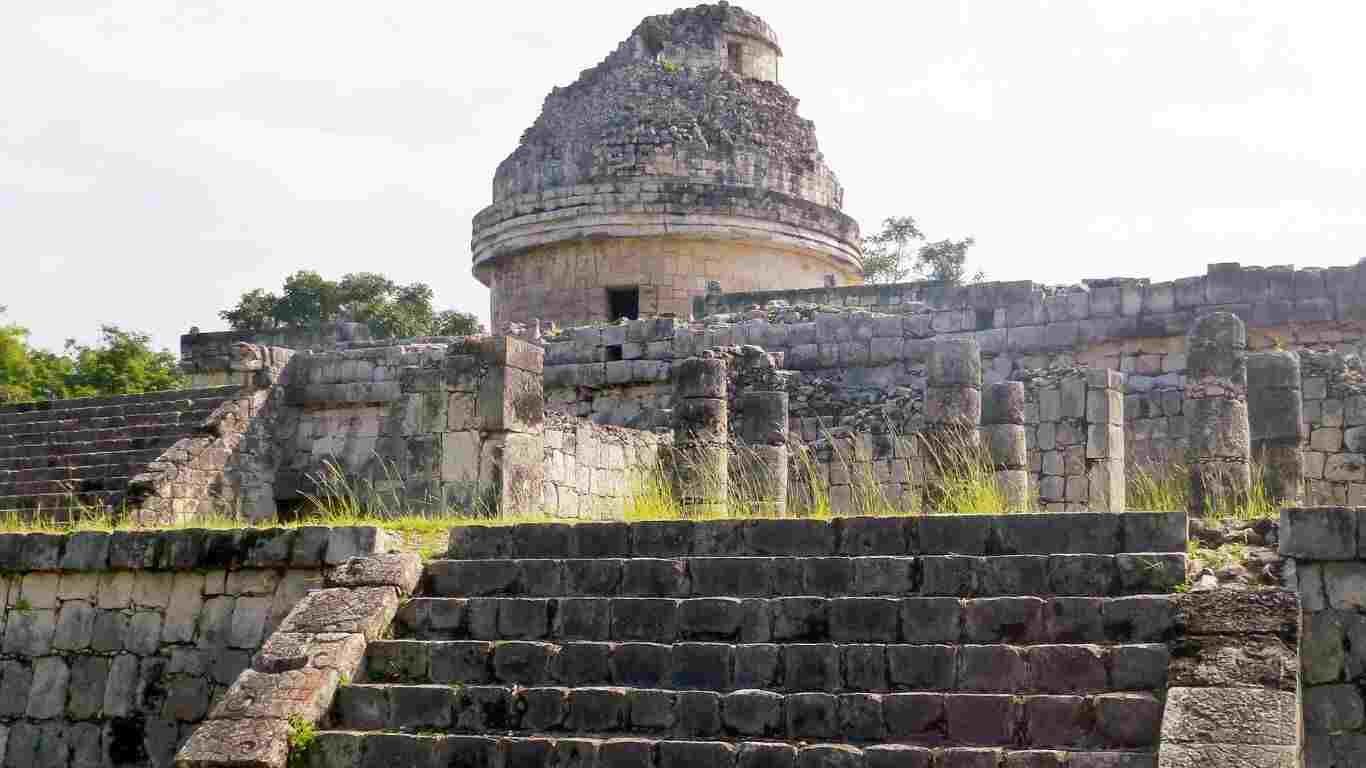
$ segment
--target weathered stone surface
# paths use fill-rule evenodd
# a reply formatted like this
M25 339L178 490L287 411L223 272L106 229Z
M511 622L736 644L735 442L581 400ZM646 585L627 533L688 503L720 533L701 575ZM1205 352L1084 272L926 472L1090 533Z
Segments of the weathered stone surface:
M1296 593L1286 590L1267 589L1263 590L1223 590L1199 591L1178 595L1175 600L1180 618L1189 635L1236 634L1255 632L1275 634L1287 639L1293 639L1297 636L1299 607Z
M1296 744L1297 703L1295 693L1246 688L1194 688L1174 687L1167 692L1167 710L1162 722L1163 743L1269 745L1292 746Z
M1358 515L1356 510L1337 507L1288 507L1280 510L1279 547L1282 556L1316 560L1353 560L1357 553L1357 531Z
M284 768L288 755L288 724L282 720L232 720L210 720L196 728L189 739L176 755L176 768Z
M319 590L311 593L293 609L281 624L280 631L302 633L359 633L370 639L377 638L395 616L399 600L393 587L363 587L354 589L336 588Z
M295 715L309 722L316 722L321 719L331 701L340 677L337 669L321 669L309 667L278 673L262 673L247 669L240 675L211 714L212 718L284 719Z
M272 634L252 660L252 666L257 671L265 673L278 673L310 666L322 669L334 669L344 675L351 675L358 667L365 652L366 644L364 635L357 633L300 633L279 631Z
M331 587L344 587L348 588L389 586L397 588L402 595L409 595L415 590L422 574L422 558L415 553L394 553L350 558L327 572L327 584Z

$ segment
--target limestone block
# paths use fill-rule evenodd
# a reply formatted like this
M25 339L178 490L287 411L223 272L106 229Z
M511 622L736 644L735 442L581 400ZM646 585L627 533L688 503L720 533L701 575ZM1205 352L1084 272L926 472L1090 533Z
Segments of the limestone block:
M70 671L66 663L61 657L51 656L34 660L32 682L28 697L27 709L25 713L30 718L43 719L60 717L64 713Z
M538 432L542 429L545 401L541 374L510 367L491 367L481 385L478 396L478 409L482 429L489 431Z
M1237 458L1246 459L1250 454L1250 431L1248 423L1246 402L1225 398L1188 399L1186 405L1190 427L1189 450L1195 457Z
M176 755L176 768L284 768L287 762L289 725L286 721L278 719L256 720L223 719L207 721L194 729L190 738Z
M1023 382L999 382L989 386L984 393L982 408L982 423L990 425L997 424L1023 425L1025 399Z
M722 399L726 398L726 365L724 360L715 358L690 358L674 363L672 370L674 382L674 399L697 398Z
M928 379L931 387L946 387L950 386L980 388L982 379L981 360L980 349L975 339L954 339L945 341L937 341L932 348L928 369Z

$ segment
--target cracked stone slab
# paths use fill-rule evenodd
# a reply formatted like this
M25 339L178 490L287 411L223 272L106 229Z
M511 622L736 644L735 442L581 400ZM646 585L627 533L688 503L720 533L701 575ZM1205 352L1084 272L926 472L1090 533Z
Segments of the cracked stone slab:
M1253 688L1174 688L1169 689L1161 734L1162 744L1179 743L1195 745L1223 744L1256 746L1265 745L1294 747L1297 743L1297 702L1295 693Z
M360 633L370 640L376 639L392 620L397 610L399 599L394 587L361 587L356 589L344 588L321 589L310 593L292 609L279 627L279 631L297 633Z
M240 674L210 716L215 719L288 720L293 715L309 722L318 722L330 705L341 675L334 669L305 668L278 673L263 673L248 669Z
M176 756L175 768L285 768L288 756L288 723L283 720L233 720L207 720L197 728Z
M364 636L358 633L323 633L319 634L288 632L277 632L272 634L253 660L253 667L256 671L266 673L277 673L309 667L324 669L336 669L339 673L352 674L358 669L366 651L366 642Z
M403 596L410 595L416 588L422 574L422 559L415 553L396 553L361 557L353 557L328 571L327 586L352 588L389 586L397 588Z

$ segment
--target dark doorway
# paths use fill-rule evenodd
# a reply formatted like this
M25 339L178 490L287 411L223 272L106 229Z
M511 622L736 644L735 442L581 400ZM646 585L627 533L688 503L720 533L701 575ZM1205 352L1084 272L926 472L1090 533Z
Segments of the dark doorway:
M639 298L640 292L638 287L629 287L625 288L607 288L609 317L612 322L622 319L637 319L639 315Z
M737 74L743 75L743 56L744 48L743 44L737 43L728 43L727 49L729 68Z

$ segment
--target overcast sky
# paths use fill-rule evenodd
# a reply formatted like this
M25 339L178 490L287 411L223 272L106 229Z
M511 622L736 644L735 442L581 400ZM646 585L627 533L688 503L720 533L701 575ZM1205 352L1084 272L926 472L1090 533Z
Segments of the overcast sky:
M40 346L58 347L69 336L92 341L101 322L151 332L158 345L172 347L187 328L222 329L217 313L250 287L276 288L291 271L308 268L332 277L362 269L433 285L439 304L488 315L488 293L469 273L471 215L490 202L492 173L536 115L546 93L602 59L646 15L671 11L676 2L255 1L208 2L13 0L0 6L0 301ZM913 214L932 238L975 236L972 260L992 278L1062 283L1107 276L1175 277L1203 273L1206 262L1340 266L1366 255L1366 112L1362 98L1366 4L1342 2L1030 1L808 2L753 0L744 4L776 28L785 50L781 78L816 125L821 147L846 188L846 210L870 231L887 215Z

